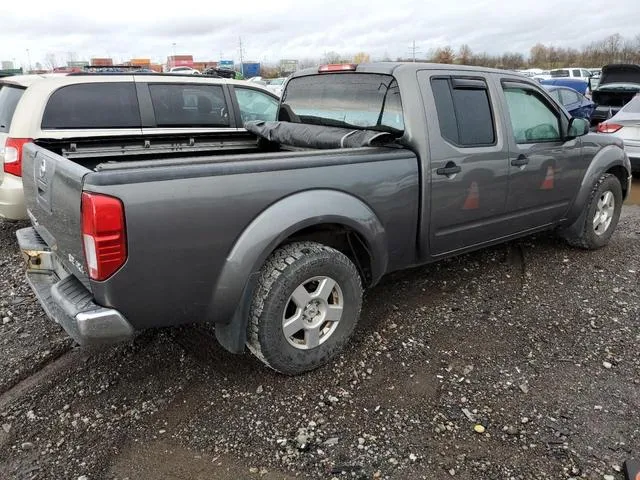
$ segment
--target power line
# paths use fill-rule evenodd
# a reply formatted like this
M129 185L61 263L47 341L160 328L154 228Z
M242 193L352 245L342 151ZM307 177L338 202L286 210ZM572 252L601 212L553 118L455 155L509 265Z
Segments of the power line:
M416 47L416 43L414 39L411 46L409 47L409 51L411 52L413 60L413 62L416 62L416 53L421 53L421 51Z

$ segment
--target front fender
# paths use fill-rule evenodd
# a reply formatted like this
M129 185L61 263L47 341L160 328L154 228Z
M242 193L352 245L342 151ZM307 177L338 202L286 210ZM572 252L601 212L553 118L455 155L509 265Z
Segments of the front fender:
M239 237L227 257L214 289L209 309L208 321L216 323L216 335L223 346L233 352L241 351L244 347L246 325L253 288L257 279L257 274L268 257L286 238L307 227L322 224L340 224L355 230L363 237L371 253L371 272L373 284L386 272L388 261L388 253L386 233L376 214L361 200L344 192L329 190L310 190L289 196L271 205L252 221Z
M628 157L622 148L618 145L612 144L604 147L598 151L592 160L583 177L577 194L567 216L570 225L580 217L583 212L592 190L594 184L601 175L614 167L620 166L626 169L627 176L631 175L631 165Z

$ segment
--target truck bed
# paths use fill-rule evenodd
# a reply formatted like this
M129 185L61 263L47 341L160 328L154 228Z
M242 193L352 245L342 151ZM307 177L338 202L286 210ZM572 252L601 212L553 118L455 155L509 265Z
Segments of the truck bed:
M227 322L240 301L237 285L220 285L220 275L240 238L250 234L253 224L275 205L284 205L269 224L273 226L302 212L305 219L316 220L315 214L328 224L338 223L339 215L350 208L350 202L359 202L381 221L381 227L366 226L404 234L394 236L385 247L384 270L401 268L414 262L419 190L418 159L412 151L398 147L369 147L331 150L306 150L244 153L212 152L200 155L167 154L159 156L122 155L115 159L100 156L67 158L39 145L29 144L25 147L23 170L25 195L30 218L41 238L54 251L62 269L77 278L100 307L118 309L136 329L204 321ZM116 197L122 201L126 221L127 261L117 272L105 281L91 281L86 273L81 234L81 194L86 191ZM329 216L319 213L328 201L336 215ZM345 215L355 225L358 218L354 212Z

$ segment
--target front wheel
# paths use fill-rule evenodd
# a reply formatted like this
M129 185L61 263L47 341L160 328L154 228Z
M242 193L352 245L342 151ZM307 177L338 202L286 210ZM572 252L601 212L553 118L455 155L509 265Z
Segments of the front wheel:
M362 303L362 287L359 273L349 258L335 249L313 242L298 242L281 247L272 254L263 266L251 306L247 345L254 355L270 367L282 373L293 375L312 370L328 362L344 347L354 330L359 317Z
M594 185L586 207L586 214L582 225L573 233L563 235L571 245L587 249L597 249L607 245L618 223L622 206L622 188L619 179L611 174L603 174Z

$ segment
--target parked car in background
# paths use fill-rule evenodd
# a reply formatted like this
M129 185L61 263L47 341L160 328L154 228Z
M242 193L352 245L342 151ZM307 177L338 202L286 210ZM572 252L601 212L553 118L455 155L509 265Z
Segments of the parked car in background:
M266 87L268 84L268 82L260 76L255 76L247 79L245 80L248 82L249 82L261 85Z
M591 118L591 124L597 124L612 117L636 95L640 90L640 65L630 64L611 64L603 67L601 76L597 87L591 82L592 99L596 106Z
M544 80L551 79L550 71L548 70L544 70L539 73L535 74L532 78L539 81Z
M179 67L175 67L171 68L169 72L171 73L190 74L199 75L201 72L196 69L190 67L184 66L177 66Z
M278 96L281 96L286 78L284 77L281 77L269 80L268 81L266 87L268 89Z
M582 118L589 120L592 113L595 107L594 103L583 95L571 88L559 86L545 85L543 86L549 92L550 96L566 109L569 114L573 117Z
M547 86L558 86L567 87L572 89L576 91L582 95L587 95L589 90L589 85L588 81L580 78L553 78L549 79L540 81L541 84Z
M640 173L640 94L636 94L633 98L612 117L598 125L597 132L612 135L622 139L624 142L624 148L630 160L633 172Z
M185 74L89 74L65 74L14 76L0 79L0 163L4 164L0 176L0 217L14 220L26 218L22 186L22 147L29 142L48 145L55 151L68 158L82 158L92 151L96 139L110 138L101 142L102 147L110 144L113 152L128 151L140 158L179 150L185 155L197 155L213 142L218 146L219 140L212 140L212 136L224 132L244 132L245 138L238 138L233 148L247 148L255 143L255 138L247 134L243 127L247 120L274 120L279 101L277 96L260 85L239 81Z
M576 67L569 68L554 69L550 71L550 78L579 78L587 81L593 75L588 69Z

